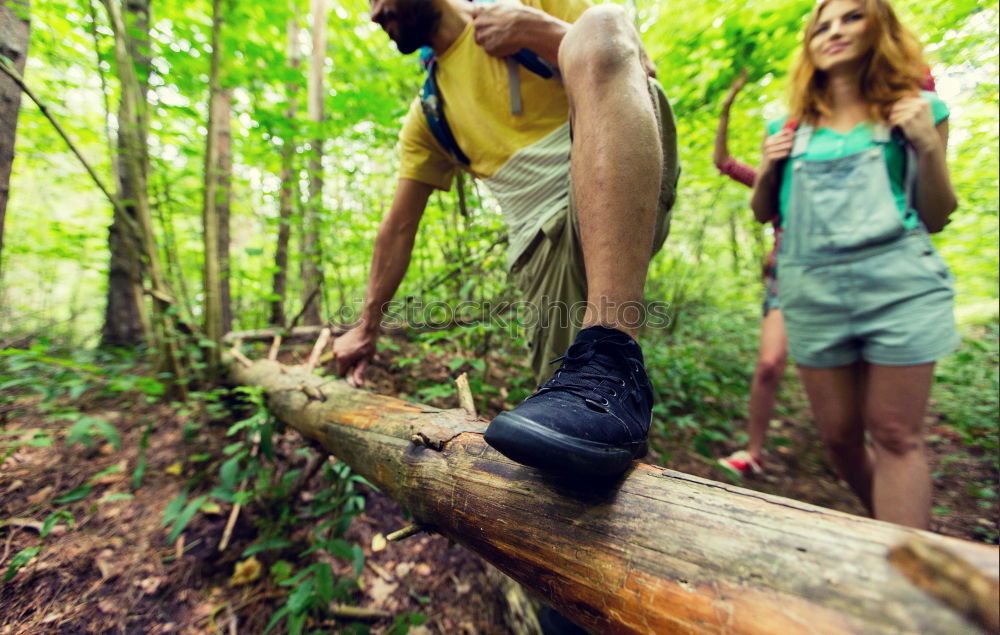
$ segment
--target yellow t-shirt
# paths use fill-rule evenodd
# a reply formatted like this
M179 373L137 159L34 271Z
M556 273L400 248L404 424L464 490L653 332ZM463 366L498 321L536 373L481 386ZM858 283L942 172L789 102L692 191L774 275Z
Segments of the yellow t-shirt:
M490 56L475 41L471 20L460 36L438 59L436 78L444 105L445 117L459 146L470 160L470 169L477 177L488 178L518 150L539 140L568 120L568 105L566 93L557 79L545 79L519 66L522 115L511 114L507 65L504 59ZM401 132L401 177L420 181L441 189L449 189L456 165L434 137L426 121L418 96L411 104ZM589 0L522 0L523 4L537 8L564 21L573 22L590 6Z

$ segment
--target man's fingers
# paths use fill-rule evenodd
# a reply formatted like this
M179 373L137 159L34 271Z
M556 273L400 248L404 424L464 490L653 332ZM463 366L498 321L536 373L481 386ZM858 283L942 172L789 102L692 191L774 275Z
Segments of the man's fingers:
M362 359L355 366L350 378L353 386L357 388L362 388L364 381L364 372L368 363L366 359Z

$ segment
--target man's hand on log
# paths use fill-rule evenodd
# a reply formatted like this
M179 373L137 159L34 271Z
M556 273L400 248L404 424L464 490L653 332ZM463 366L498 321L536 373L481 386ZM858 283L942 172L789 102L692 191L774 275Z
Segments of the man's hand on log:
M333 349L336 360L336 372L338 376L346 376L352 386L359 388L363 385L364 373L368 363L374 356L376 349L376 336L361 325L350 330L343 335L335 339Z

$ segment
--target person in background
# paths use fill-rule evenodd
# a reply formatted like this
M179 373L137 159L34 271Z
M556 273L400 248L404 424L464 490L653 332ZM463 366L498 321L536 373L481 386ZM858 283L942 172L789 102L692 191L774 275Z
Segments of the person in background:
M752 473L758 474L763 471L763 449L768 425L773 415L778 387L786 366L787 350L783 318L779 307L776 258L780 242L781 230L776 216L774 222L774 245L767 257L763 272L765 285L759 351L750 391L747 448L720 459L719 464L741 475ZM752 189L756 176L756 169L732 157L728 149L728 129L730 109L735 98L747 81L747 70L744 68L730 89L723 103L714 146L714 163L721 173Z
M779 212L783 234L777 262L781 276L781 303L791 356L796 360L819 429L835 467L877 519L925 529L929 525L931 491L922 425L936 360L954 349L959 340L954 318L954 279L927 235L942 230L957 205L946 162L948 108L934 93L919 90L927 78L920 44L885 0L820 0L813 9L805 29L803 48L792 74L789 119L799 123L788 127L782 119L769 124L751 204L758 222L768 222Z

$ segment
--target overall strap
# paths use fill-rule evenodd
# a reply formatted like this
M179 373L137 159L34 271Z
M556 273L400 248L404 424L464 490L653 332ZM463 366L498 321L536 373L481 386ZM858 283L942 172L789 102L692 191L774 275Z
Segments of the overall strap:
M790 155L791 159L799 158L805 154L814 131L814 126L807 123L801 123L795 129L793 145Z
M914 216L913 202L917 172L917 159L915 151L901 131L895 131L883 122L878 122L873 125L872 134L873 141L877 144L883 146L893 143L898 145L903 157L902 185L904 194L905 214L907 218Z

